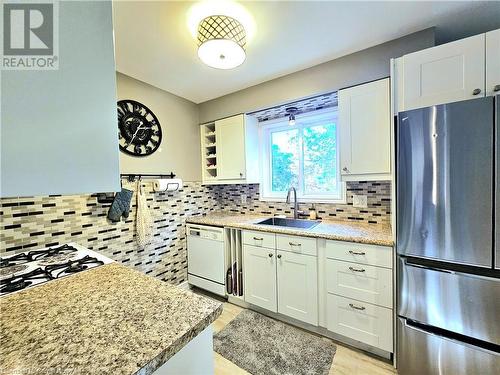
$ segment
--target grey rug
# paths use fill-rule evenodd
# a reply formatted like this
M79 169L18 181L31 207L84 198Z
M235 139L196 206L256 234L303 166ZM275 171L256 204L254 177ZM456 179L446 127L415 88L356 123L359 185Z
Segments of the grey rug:
M297 328L270 318L250 310L244 310L222 330L214 335L214 350L238 366L255 375L273 374L277 375L318 374L328 374L336 351L336 347L331 340L317 336Z

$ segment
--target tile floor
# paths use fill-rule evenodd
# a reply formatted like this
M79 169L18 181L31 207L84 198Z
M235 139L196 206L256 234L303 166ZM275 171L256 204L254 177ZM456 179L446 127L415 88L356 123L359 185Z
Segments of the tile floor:
M336 343L337 349L329 374L342 375L380 375L395 374L396 372L390 364L367 355L359 351L354 350ZM233 375L248 374L248 373L214 351L215 361L215 375ZM214 331L217 332L222 329L243 310L241 307L228 303L224 303L224 310L222 314L213 324Z

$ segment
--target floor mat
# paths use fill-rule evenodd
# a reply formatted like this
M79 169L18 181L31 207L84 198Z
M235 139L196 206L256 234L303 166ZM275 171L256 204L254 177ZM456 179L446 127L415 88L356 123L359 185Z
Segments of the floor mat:
M315 335L250 310L244 310L223 329L214 335L214 350L241 368L255 375L273 374L277 375L320 374L328 374L332 363L336 348L332 341Z

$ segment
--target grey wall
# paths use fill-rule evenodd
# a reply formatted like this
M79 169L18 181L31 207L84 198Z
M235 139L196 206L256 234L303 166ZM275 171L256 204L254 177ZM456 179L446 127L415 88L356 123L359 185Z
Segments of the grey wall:
M116 110L116 92L111 1L59 2L59 68L55 70L40 71L32 70L5 70L1 72L1 197L57 194L69 194L112 191L119 190L119 167Z
M398 57L408 53L427 48L434 45L434 29L431 28L361 51L291 74L215 99L199 104L201 123L237 114L265 108L301 98L337 90L341 88L389 76L390 71L389 58Z
M127 99L132 99L140 102L147 106L158 117L162 130L162 142L159 149L151 155L146 157L134 157L120 152L121 173L145 173L157 174L173 172L179 177L186 181L201 181L201 175L198 106L194 103L135 79L121 73L117 73L117 90L118 100Z

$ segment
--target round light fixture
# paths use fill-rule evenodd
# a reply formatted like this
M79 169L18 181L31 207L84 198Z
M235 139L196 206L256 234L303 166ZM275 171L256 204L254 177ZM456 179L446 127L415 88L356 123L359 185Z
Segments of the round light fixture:
M205 64L211 67L221 69L232 69L242 64L246 57L245 49L246 39L246 33L242 24L234 18L222 15L215 15L204 18L199 24L198 29L198 56Z

